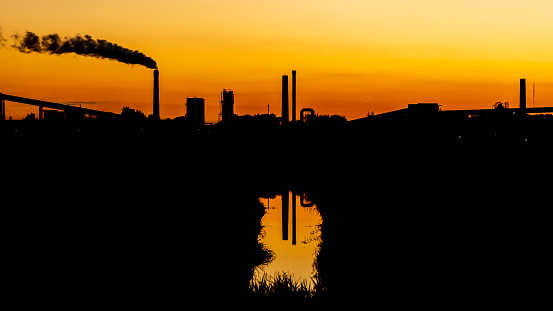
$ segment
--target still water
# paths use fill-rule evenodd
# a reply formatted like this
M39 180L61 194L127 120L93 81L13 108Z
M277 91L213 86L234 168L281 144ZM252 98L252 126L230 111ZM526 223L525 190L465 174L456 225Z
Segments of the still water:
M284 272L292 276L297 280L305 280L312 285L311 279L314 275L314 262L320 240L320 227L322 219L315 205L310 204L304 200L302 205L302 196L289 192L288 195L278 195L274 199L260 198L265 207L266 212L262 219L262 229L259 239L273 254L273 260L266 265L257 267L254 278L266 274L270 276Z

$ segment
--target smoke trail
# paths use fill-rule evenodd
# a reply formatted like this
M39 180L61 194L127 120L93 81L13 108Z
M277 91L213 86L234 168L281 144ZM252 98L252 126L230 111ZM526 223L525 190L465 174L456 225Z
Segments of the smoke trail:
M129 64L135 64L142 65L151 69L157 69L157 63L151 58L138 51L128 49L102 39L94 39L88 35L83 36L77 35L71 38L66 37L62 40L58 34L50 34L46 35L41 38L32 32L27 31L25 36L21 36L17 34L12 35L16 42L13 47L24 53L30 53L34 52L61 55L59 54L74 53L80 55L110 59Z
M5 46L4 41L8 41L2 36L2 28L0 25L0 47L4 46L4 44Z

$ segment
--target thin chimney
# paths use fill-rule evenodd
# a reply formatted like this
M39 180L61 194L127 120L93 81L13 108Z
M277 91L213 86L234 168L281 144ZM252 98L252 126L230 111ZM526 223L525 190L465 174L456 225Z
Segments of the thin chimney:
M524 111L526 108L526 79L520 79L520 104L519 108Z
M288 123L289 119L289 111L288 104L289 106L288 91L288 75L283 75L282 78L282 114L281 118L282 124Z
M159 102L159 72L156 68L154 71L154 79L153 100L153 115L154 119L158 120L160 119Z
M292 70L292 114L291 119L292 117L292 122L295 122L296 120L296 70Z

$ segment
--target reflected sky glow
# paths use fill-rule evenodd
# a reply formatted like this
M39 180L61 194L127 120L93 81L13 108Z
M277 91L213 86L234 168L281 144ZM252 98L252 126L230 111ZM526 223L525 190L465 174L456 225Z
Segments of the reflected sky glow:
M292 196L290 192L289 198L288 221L288 240L283 240L283 233L282 196L277 196L273 199L261 199L267 210L262 220L263 230L263 235L259 238L269 249L273 251L275 256L272 262L265 266L257 269L256 274L261 275L266 272L269 275L273 275L278 272L285 272L292 275L297 279L305 279L309 280L314 274L313 264L319 241L321 218L315 206L313 207L302 207L300 204L301 197L296 195L296 245L293 244Z

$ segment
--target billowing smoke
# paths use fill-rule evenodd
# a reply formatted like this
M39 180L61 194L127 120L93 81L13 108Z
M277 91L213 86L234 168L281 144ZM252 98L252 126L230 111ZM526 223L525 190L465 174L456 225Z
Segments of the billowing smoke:
M13 47L24 53L30 53L34 52L61 55L59 54L74 53L80 55L110 59L129 64L135 64L142 65L151 69L157 69L157 63L151 58L138 51L128 49L102 39L94 39L88 35L83 36L77 35L71 38L66 37L62 40L58 34L50 34L40 37L32 32L27 31L25 36L12 35L16 42Z

